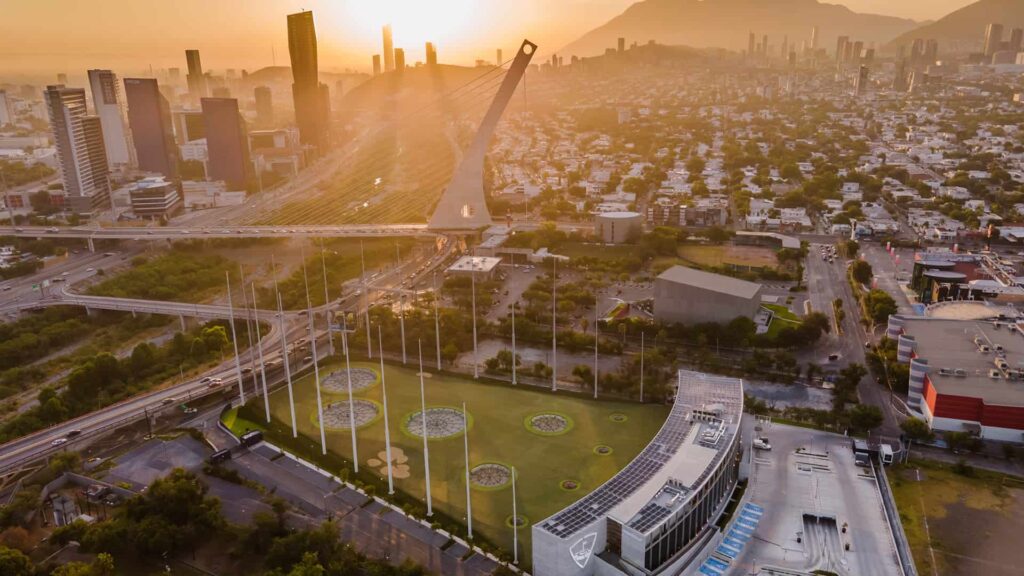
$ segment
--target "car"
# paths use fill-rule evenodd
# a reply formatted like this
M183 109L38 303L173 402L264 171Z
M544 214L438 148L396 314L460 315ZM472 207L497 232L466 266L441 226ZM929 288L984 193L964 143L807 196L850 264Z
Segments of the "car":
M769 440L765 437L755 437L752 443L752 447L757 450L770 451L772 448Z
M213 378L209 380L207 384L209 388L215 388L222 385L224 381L220 378Z
M870 341L866 341L864 344L865 348L867 349L871 349L872 347L872 342Z
M62 438L57 438L51 441L51 446L60 446L67 443L68 439L64 437L60 437Z
M72 438L78 436L82 433L82 431L77 429L74 429L69 431L65 434L65 438Z
M199 381L201 385L202 384L203 384L211 382L213 379L213 377L204 377Z
M94 268L90 267L85 270L87 272L94 272L95 270Z
M175 399L173 397L169 397L162 400L161 403L163 405L168 405L174 403Z
M828 355L828 360L831 362L837 361L839 358L839 354L837 353L832 353Z
M313 357L311 356L307 356L303 358L303 362L306 363L310 363L313 361Z
M70 273L69 271L66 271L61 273L61 276L67 277Z

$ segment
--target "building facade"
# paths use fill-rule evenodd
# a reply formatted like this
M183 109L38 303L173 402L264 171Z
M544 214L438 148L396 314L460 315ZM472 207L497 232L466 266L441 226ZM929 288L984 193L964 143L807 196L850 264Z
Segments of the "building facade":
M94 108L102 126L104 144L108 162L111 168L130 167L135 164L135 152L127 126L126 112L116 74L109 70L94 69L87 71L90 85Z
M44 96L50 119L51 130L57 152L62 180L68 207L77 214L88 214L108 207L111 189L108 164L104 144L100 118L87 114L85 89L67 88L62 85L47 86Z
M288 30L289 51L293 78L293 95L296 121L302 143L322 150L326 148L328 137L328 118L324 115L326 103L321 102L322 95L318 78L318 61L316 32L312 12L308 11L287 15Z
M654 317L659 322L669 324L727 323L738 317L753 318L760 306L762 288L760 284L682 266L673 266L657 277L654 286Z
M175 144L169 105L165 97L161 94L157 80L148 78L126 78L124 82L128 111L129 124L136 153L138 168L143 171L159 173L172 180L178 179L178 152Z
M641 214L634 212L609 212L605 213L598 213L595 217L595 236L602 242L608 244L624 243L638 239L642 232L643 218Z
M152 219L159 219L171 216L181 210L183 205L182 196L177 183L168 181L159 176L146 178L133 184L129 190L130 205L133 213L139 218Z
M247 129L239 110L237 100L228 98L203 98L201 102L205 128L208 154L207 177L213 180L224 180L230 189L243 189L250 180L252 175Z

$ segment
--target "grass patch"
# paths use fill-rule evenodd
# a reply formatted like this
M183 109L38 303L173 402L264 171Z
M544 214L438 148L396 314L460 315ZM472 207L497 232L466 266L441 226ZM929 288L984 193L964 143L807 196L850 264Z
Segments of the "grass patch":
M775 317L769 326L767 334L770 338L775 338L782 329L788 327L794 327L802 322L801 318L785 306L776 304L762 304L763 307L772 311Z
M777 268L778 260L773 250L767 248L752 246L684 244L678 247L678 255L683 259L697 265L713 267L726 266L733 266L743 268Z

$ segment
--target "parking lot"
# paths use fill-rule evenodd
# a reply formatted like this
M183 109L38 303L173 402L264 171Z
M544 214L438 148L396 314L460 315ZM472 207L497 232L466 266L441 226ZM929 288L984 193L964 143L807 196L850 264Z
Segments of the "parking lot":
M891 535L875 480L870 470L856 466L848 438L840 435L784 425L762 424L762 431L755 431L753 418L744 421L744 438L768 437L772 450L752 450L751 475L748 488L750 501L764 508L764 514L752 539L736 562L733 574L770 574L772 568L811 572L817 570L843 575L872 576L893 576L901 573Z

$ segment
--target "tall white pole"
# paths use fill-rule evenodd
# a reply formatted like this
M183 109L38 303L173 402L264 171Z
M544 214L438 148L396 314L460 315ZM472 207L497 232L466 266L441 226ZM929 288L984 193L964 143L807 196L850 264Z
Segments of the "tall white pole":
M369 296L368 291L368 286L366 280L364 248L363 241L360 240L361 277L363 286L364 316L366 327L366 332L368 352L368 358L372 358L372 348L370 334Z
M345 352L347 387L349 406L350 424L351 422L350 432L353 458L354 472L358 474L359 468L359 463L356 430L354 415L354 405L352 385L350 359L347 342L347 320L343 325L343 348ZM383 356L380 361L383 363Z
M470 465L468 443L468 431L469 433L468 418L465 402L463 402L462 408L462 412L464 428L464 442L465 464L466 497L467 515L467 531L468 539L472 540L473 536L472 518Z
M594 389L593 394L594 399L598 399L598 341L599 337L598 322L598 308L597 303L599 300L595 299L594 322L594 364L593 375L594 379L593 384Z
M249 345L250 368L253 378L254 392L254 396L259 396L260 389L258 375L256 369L256 355L253 346L252 334L253 330L252 325L252 319L249 313L248 302L248 297L244 288L244 272L241 264L239 264L240 282L240 290L242 298L247 327L247 338Z
M258 316L258 307L254 307L254 313L257 335L257 344L259 355L259 362L262 381L262 390L264 399L266 418L268 424L271 420L269 398L266 377L262 340ZM255 284L252 283L253 302L256 303L256 293Z
M402 361L403 365L407 365L407 357L404 319L405 295L403 292L400 296L400 325L402 356Z
M517 509L516 486L516 470L514 466L511 469L512 480L512 507L513 513L512 518L514 542L514 554L513 563L518 565L518 520Z
M644 393L644 333L645 332L641 331L641 344L640 367L640 402L643 403Z
M277 297L279 321L280 326L282 353L287 385L289 403L291 420L293 434L293 438L297 438L297 423L296 419L294 399L289 357L287 341L286 336L287 332L285 324L281 296L278 291Z
M305 292L307 303L308 329L310 335L312 354L314 366L314 376L316 395L319 427L322 450L322 454L326 455L327 451L326 443L325 428L318 364L318 357L316 341L317 340L314 328L312 307L309 292L308 278L304 256L303 258L303 269ZM350 418L350 425L354 428L355 424L354 419Z
M440 338L438 305L439 293L436 280L436 271L433 274L434 310L435 329L436 351L436 362L438 371L442 370L442 364Z
M557 259L553 258L552 289L552 391L557 391L557 326L556 303L557 265Z
M512 385L517 385L517 377L516 358L517 360L516 346L515 317L516 302L512 302L512 317L511 315L512 329Z
M385 437L387 468L389 495L394 495L393 478L393 470L388 413L388 405L385 378L385 371L383 357L383 351L381 331L380 325L378 325L378 335L380 366L380 372L382 388L382 394L384 415Z
M479 378L478 368L477 335L476 312L476 299L475 276L475 263L474 264L471 259L471 284L472 316L473 338L473 366L474 378Z
M334 349L331 317L330 304L324 248L323 238L321 238L320 245L321 260L324 288L324 296L325 300L324 307L325 322L327 327L327 331L329 347L329 355L334 356Z
M229 321L231 328L232 338L235 356L236 374L238 381L240 404L245 405L245 399L242 374L241 370L237 340L237 336L234 319L229 272L225 271L225 275L227 286L227 290L229 310Z
M419 371L419 377L421 397L421 421L423 444L424 462L427 515L428 517L432 516L432 507L431 488L429 458L428 435L425 399L424 377L422 361L422 342L418 340L420 370Z

